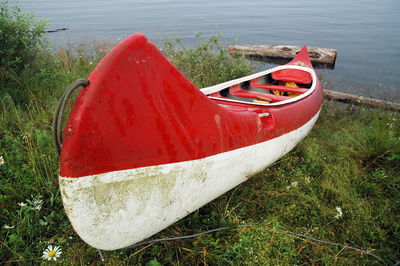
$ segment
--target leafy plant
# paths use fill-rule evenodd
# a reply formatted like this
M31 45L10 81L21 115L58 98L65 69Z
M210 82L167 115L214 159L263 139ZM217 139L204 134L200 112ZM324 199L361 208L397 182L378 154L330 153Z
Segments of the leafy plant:
M35 21L34 15L23 12L17 5L10 5L8 1L1 0L0 5L0 96L8 93L12 96L14 100L19 101L27 98L29 94L25 92L23 87L17 77L29 66L45 44L43 40L46 24L43 20Z

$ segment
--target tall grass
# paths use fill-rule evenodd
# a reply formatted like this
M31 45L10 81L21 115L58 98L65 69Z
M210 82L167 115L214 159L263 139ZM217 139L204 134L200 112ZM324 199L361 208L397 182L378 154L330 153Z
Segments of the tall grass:
M211 36L209 39L203 41L199 40L197 44L192 47L187 48L180 39L176 36L172 39L166 39L162 41L163 46L161 50L180 71L199 88L211 86L229 80L247 75L253 71L253 67L242 56L234 57L229 56L227 49L220 43L221 34ZM199 38L201 33L195 35Z

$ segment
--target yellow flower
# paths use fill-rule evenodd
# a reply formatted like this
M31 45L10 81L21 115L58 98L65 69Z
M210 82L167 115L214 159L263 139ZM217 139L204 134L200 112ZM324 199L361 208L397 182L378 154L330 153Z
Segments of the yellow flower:
M61 253L62 253L60 247L58 246L54 246L54 249L52 245L49 245L45 251L43 251L43 255L42 257L43 259L47 259L49 261L53 259L55 262L57 258L60 257Z

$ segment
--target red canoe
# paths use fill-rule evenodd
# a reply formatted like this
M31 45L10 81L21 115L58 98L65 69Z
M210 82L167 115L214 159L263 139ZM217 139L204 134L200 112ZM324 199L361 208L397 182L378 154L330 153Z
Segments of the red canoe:
M199 90L174 67L160 51L141 34L134 34L115 47L96 67L88 78L90 84L82 90L73 108L65 130L60 162L60 187L65 210L74 228L84 241L96 248L107 250L123 248L138 242L158 232L246 180L250 176L266 168L293 148L311 130L317 119L322 103L322 88L308 57L307 47L303 48L292 62L283 66Z

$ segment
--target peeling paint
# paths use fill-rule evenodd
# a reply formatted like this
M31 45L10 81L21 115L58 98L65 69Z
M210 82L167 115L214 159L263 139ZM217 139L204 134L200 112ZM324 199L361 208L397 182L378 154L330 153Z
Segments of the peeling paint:
M78 178L72 178L60 177L60 183L61 193L66 212L74 228L84 241L96 248L107 250L123 248L138 242L158 232L246 180L252 175L270 165L290 150L310 131L318 116L318 113L312 120L302 127L292 132L262 143L211 156L197 160L118 171Z

